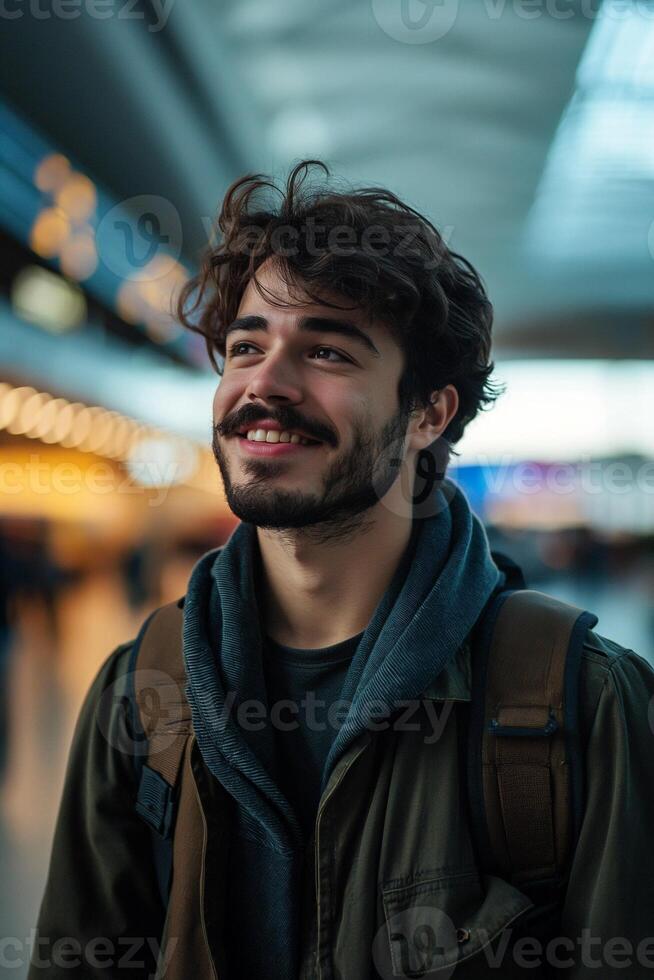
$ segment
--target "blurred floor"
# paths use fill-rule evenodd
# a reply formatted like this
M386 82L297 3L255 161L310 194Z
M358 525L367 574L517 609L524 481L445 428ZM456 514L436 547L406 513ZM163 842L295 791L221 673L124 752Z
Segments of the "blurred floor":
M9 764L0 802L0 937L14 937L23 946L35 924L43 887L67 754L75 721L83 697L100 664L116 645L134 636L149 607L130 611L119 576L109 572L96 573L65 592L58 605L59 644L54 641L52 626L44 610L34 603L22 605L10 670L9 685L11 710ZM654 663L654 642L651 603L631 587L560 579L539 586L544 590L593 610L600 616L598 631L636 650ZM184 564L167 572L164 601L182 595L190 567ZM19 965L9 967L16 955L12 949L5 952L5 967L16 980L26 977L28 953Z
M101 663L118 644L133 637L151 606L130 611L119 575L111 572L94 573L63 593L57 605L58 644L53 637L53 625L45 610L35 601L21 603L12 649L8 680L10 710L8 767L0 796L0 937L17 939L16 949L23 948L34 926L42 894L67 757L75 722L84 696ZM29 954L22 957L13 948L3 951L0 973L10 970L16 980L26 977ZM167 577L167 593L161 601L181 596L189 569L181 567ZM25 961L14 966L14 958Z

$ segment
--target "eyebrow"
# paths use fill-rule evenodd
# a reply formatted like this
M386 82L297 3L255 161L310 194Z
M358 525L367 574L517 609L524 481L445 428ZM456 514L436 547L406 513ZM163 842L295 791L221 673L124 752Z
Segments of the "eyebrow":
M298 324L298 330L305 332L324 334L328 333L340 335L357 342L377 357L381 356L377 348L367 334L351 321L324 317L302 317ZM251 331L268 331L268 322L265 317L254 315L249 315L235 319L225 330L225 340L230 333L238 330Z

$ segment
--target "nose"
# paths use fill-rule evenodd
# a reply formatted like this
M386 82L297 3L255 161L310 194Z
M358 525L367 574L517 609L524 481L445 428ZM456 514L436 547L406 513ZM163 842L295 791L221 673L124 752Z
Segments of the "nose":
M268 402L285 403L298 403L302 401L302 390L292 368L281 352L277 355L269 355L264 363L254 370L249 380L246 390L246 397L251 401L260 400Z

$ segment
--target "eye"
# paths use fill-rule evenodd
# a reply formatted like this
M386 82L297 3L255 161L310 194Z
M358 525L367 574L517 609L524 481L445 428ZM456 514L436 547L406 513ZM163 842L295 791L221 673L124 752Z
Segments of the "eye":
M227 352L230 358L239 356L239 353L244 353L238 351L238 348L247 347L255 347L251 343L242 341L233 343L229 348Z
M336 355L337 358L344 362L349 362L351 363L349 358L342 354L338 351L330 347L322 346L315 349L316 353L327 351L328 353ZM328 358L320 357L320 359L326 360Z

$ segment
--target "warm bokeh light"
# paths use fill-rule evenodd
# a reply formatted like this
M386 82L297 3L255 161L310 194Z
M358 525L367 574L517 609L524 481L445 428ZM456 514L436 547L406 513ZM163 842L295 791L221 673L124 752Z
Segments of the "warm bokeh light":
M43 409L49 400L49 397L45 393L36 392L24 400L17 414L15 428L14 426L13 433L28 434L33 427L37 424Z
M71 175L71 166L69 160L63 155L56 152L45 157L39 164L34 175L34 182L37 188L45 193L55 194Z
M90 229L85 229L84 231L74 234L64 243L60 256L60 262L61 270L68 276L79 281L83 281L89 278L96 270L98 263L98 257L93 235Z
M13 308L19 316L55 334L61 334L80 325L87 316L87 303L83 292L75 285L56 273L38 266L26 266L20 270L13 281L11 289L11 300ZM65 242L64 250L68 247Z
M48 207L41 211L37 216L30 233L30 246L34 252L44 258L53 258L60 254L64 244L70 235L71 230L69 216L59 207Z
M4 430L14 436L23 436L47 444L98 456L124 465L137 482L149 487L182 484L214 495L221 493L220 482L217 478L212 454L208 447L195 444L190 440L145 424L114 411L53 396L29 386L15 387L3 381L0 385L0 432Z
M0 429L5 428L12 434L19 434L23 431L20 426L20 416L23 405L28 398L37 393L34 388L27 386L23 386L15 388L11 388L4 393L0 407Z
M73 223L80 224L88 220L94 212L97 205L97 194L94 183L83 174L74 171L55 194L55 200L57 204L69 217Z
M166 343L181 335L183 331L175 318L174 309L177 295L188 278L188 271L170 256L160 254L120 287L117 297L117 308L119 313L127 322L144 324L149 336L155 343Z
M87 437L90 430L90 421L87 407L79 403L74 403L72 407L72 415L68 429L61 441L62 446L66 448L76 448Z
M141 303L136 282L128 281L122 284L118 291L116 299L116 306L118 314L128 323L136 324L141 322Z

